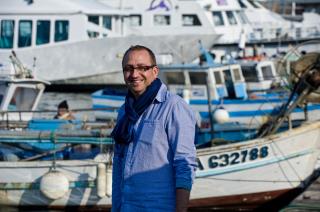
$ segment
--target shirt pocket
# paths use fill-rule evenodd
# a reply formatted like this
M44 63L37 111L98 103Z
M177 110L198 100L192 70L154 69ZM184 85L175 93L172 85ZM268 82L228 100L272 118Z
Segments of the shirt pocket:
M158 140L163 136L162 129L160 122L161 121L155 120L146 120L142 122L142 124L139 137L138 140L150 145L157 140Z

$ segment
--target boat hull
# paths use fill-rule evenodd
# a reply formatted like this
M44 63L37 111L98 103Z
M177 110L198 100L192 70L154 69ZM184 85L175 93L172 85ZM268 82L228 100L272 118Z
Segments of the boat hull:
M151 36L110 37L85 41L66 43L61 42L61 44L53 46L40 46L36 48L27 48L15 50L21 61L29 67L33 67L34 62L36 67L36 75L40 78L51 82L54 84L124 84L123 79L121 64L123 54L130 46L139 44L147 46L153 50L156 55L162 55L168 56L168 54L172 55L174 62L189 62L199 56L198 45L200 39L203 46L207 48L214 44L218 35L212 34L196 35L188 34L186 35L173 35ZM9 59L11 50L0 50L0 61L4 62Z
M318 156L320 152L320 121L312 124L305 124L304 126L265 138L211 147L197 150L197 156L198 168L191 194L190 208L195 210L201 208L232 209L249 209L273 206L274 201L279 203L281 207L303 191L312 182ZM0 162L0 205L9 206L34 206L54 208L71 207L102 207L107 208L111 207L110 186L104 187L105 195L101 195L101 183L99 187L99 168L102 164L106 164L110 156L103 155L93 160L59 160L54 163L50 161L12 162L4 161ZM68 191L60 198L53 200L46 197L40 188L41 180L53 167L58 171L65 175L69 181Z

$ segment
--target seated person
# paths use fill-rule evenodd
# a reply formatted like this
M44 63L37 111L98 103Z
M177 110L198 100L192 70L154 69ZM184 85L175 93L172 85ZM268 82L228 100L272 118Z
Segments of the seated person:
M54 117L54 119L73 120L76 118L72 115L71 111L69 111L69 107L66 100L65 100L63 101L58 105L58 109L57 113Z

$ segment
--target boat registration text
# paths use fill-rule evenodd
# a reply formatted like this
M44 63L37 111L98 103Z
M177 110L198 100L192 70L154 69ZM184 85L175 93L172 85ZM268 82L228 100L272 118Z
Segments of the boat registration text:
M208 168L213 169L219 167L223 167L230 166L256 160L260 158L266 158L269 154L268 150L268 146L264 146L260 147L256 147L251 149L247 149L237 152L218 154L213 155L208 158L207 165ZM204 170L203 162L198 158L197 157L198 169L200 170Z

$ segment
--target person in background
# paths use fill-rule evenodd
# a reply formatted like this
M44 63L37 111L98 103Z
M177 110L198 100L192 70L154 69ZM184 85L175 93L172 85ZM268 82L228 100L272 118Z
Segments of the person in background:
M115 141L113 161L112 206L112 211L142 212L147 211L153 212L162 211L187 211L188 204L196 167L195 131L196 121L194 113L183 99L177 95L170 93L165 85L157 78L159 71L154 54L148 47L137 45L129 48L125 53L122 62L124 80L128 89L124 105L120 108L117 123L111 135Z
M72 113L73 112L69 111L69 107L67 101L65 100L61 102L60 102L58 106L58 110L56 116L55 114L54 119L73 120L75 119L75 118Z

